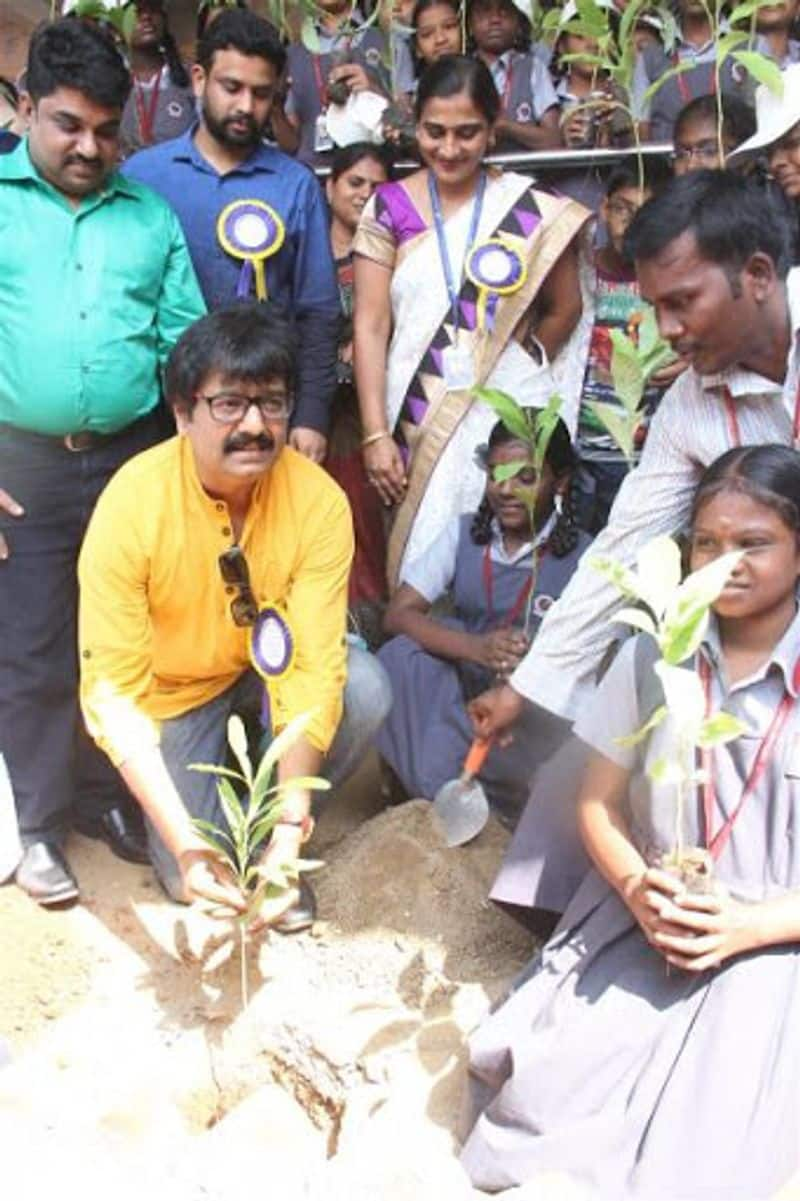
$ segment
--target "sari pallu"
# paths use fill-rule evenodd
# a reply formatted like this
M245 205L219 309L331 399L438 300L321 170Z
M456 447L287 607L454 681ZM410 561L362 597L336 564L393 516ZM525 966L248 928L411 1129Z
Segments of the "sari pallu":
M478 507L486 479L473 460L476 446L487 439L496 418L490 407L472 397L472 389L446 390L441 352L456 341L452 313L441 264L435 230L424 222L401 183L381 184L364 211L354 243L354 251L393 270L390 291L394 327L387 362L387 422L408 459L409 490L396 512L389 542L387 571L391 587L396 585L403 562L422 552L454 515ZM473 387L489 386L509 392L520 404L542 407L557 388L548 365L536 361L514 336L525 331L525 320L549 271L591 214L573 200L535 191L526 176L489 172L476 243L499 237L520 254L528 272L518 291L494 299L485 328L479 328L477 287L465 277L458 298L458 347L468 349L473 363ZM444 223L451 263L458 266L464 262L472 205L469 201Z

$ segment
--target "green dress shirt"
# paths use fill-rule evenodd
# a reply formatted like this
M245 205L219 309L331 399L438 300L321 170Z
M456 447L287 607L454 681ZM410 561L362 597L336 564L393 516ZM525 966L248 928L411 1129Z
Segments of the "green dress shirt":
M167 204L150 189L114 173L100 192L84 198L76 209L37 173L24 140L12 153L0 158L0 423L43 434L60 435L88 430L111 434L149 412L159 400L161 368L182 331L206 311L178 219Z

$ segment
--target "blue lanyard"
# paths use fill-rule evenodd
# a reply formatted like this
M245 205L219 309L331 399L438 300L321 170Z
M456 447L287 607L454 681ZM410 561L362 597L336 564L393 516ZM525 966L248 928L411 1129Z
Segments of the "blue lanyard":
M437 183L434 173L429 169L428 174L429 194L436 232L441 262L451 309L454 332L458 333L459 323L458 297L463 275L463 265L457 288L454 281L444 228L444 221ZM476 239L482 211L486 182L486 172L482 170L475 196L466 246L467 254L474 244Z

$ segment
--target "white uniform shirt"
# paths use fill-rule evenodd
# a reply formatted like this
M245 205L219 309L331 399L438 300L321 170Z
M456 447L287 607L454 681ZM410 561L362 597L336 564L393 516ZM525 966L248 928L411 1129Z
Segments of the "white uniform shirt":
M607 528L594 540L590 555L608 555L631 567L641 546L658 535L680 532L688 519L696 486L704 469L733 446L721 393L726 385L735 400L742 445L764 443L791 444L798 376L800 320L800 268L790 272L787 281L792 337L784 385L737 367L713 377L702 377L690 368L667 391L653 419L639 466L627 476L613 506ZM594 677L602 656L616 632L610 622L623 601L616 590L583 559L557 603L548 611L530 651L509 680L516 691L564 717L572 720L594 685Z

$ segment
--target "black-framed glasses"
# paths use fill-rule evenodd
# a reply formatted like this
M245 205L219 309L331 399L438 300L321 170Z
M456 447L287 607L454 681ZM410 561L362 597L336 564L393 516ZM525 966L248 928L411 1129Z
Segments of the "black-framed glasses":
M218 557L219 570L225 585L235 587L238 591L231 603L230 610L235 625L239 627L253 626L257 620L259 608L251 586L248 563L243 551L238 545L234 545Z
M284 422L291 414L292 403L290 397L250 397L230 392L222 392L210 396L201 394L197 397L207 402L212 419L217 423L227 425L237 424L244 419L251 406L257 406L264 422Z
M691 163L694 159L700 162L711 162L717 159L719 155L719 147L716 141L709 140L692 145L676 145L670 156L673 162Z

